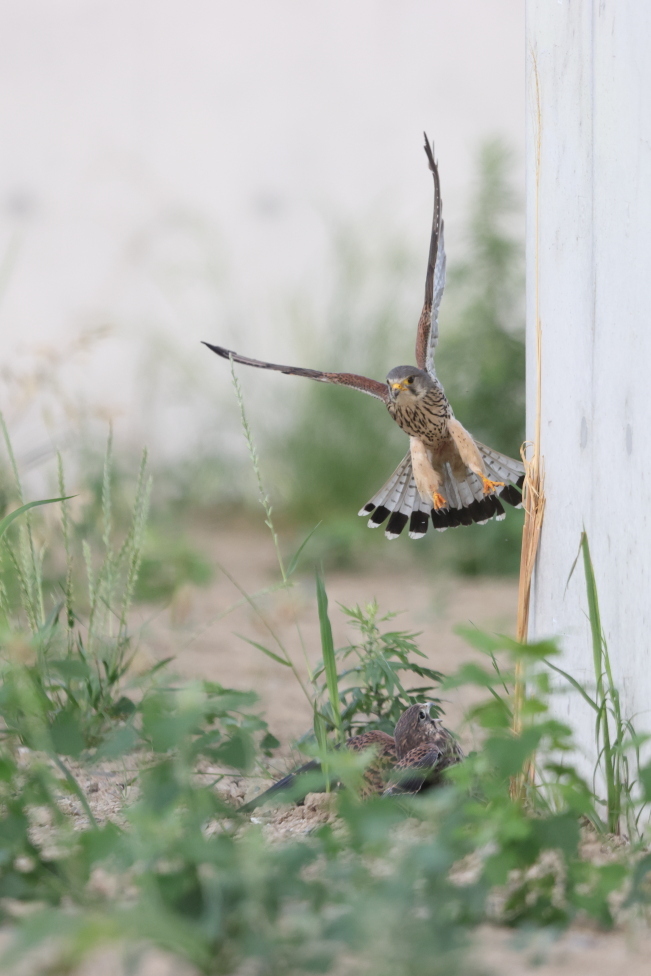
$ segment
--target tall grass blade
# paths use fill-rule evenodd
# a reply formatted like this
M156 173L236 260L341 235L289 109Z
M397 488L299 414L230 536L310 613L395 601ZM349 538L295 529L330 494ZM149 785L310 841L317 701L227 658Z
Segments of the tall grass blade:
M328 613L328 599L324 583L321 575L317 573L316 582L318 613L319 619L323 661L325 670L327 690L337 737L340 741L343 737L343 733L338 686L337 666L331 625Z
M114 576L115 562L111 541L112 535L112 507L111 484L113 435L111 424L109 430L103 468L101 502L103 527L102 538L105 550L104 561L100 576L102 587L103 601L107 607L112 607L113 603ZM113 630L113 617L109 613L108 620L108 631L112 636Z
M614 688L603 634L596 581L588 540L587 533L583 531L580 544L583 558L588 604L588 611L591 633L596 690L598 739L602 745L601 751L607 798L607 821L609 832L618 833L620 824L622 793L622 786L612 749L608 710L608 691L612 692ZM604 688L604 674L607 669L610 682L609 691Z
M303 541L294 555L291 560L287 572L287 576L288 578L292 576L296 569L301 555L306 546L314 534L322 523L320 521L309 533Z
M30 514L28 508L25 522L25 526L21 526L19 537L19 554L25 580L27 584L28 604L24 608L27 614L32 619L42 623L44 615L41 568L40 564L37 559L32 530ZM0 423L14 479L16 492L21 505L24 503L24 494L16 460L8 429L2 412L0 412Z
M70 533L70 522L68 510L62 455L57 451L57 465L58 483L60 495L66 498L62 503L62 524L64 548L66 561L66 574L64 586L68 648L68 652L72 653L73 645L74 615L73 592L73 560L72 545Z
M255 601L223 565L218 562L216 564L219 568L235 587L260 620L273 639L280 651L291 668L294 675L311 706L313 705L313 699L307 690L304 683L289 654L286 648L258 606Z
M273 660L282 665L291 668L291 663L287 660L274 653L274 652L262 645L240 634L235 634L241 639L260 651Z
M40 506L68 500L75 497L74 495L34 501L24 504L3 518L0 522L0 538L4 535L7 530L14 521L28 510Z
M586 702L595 712L599 713L600 709L597 703L587 693L581 684L570 674L552 663L546 658L544 662L546 666L560 675L572 685L575 689L583 698Z
M283 582L287 583L288 575L285 569L284 562L281 554L279 541L272 518L273 511L268 493L265 488L262 478L257 451L250 426L246 414L242 390L234 368L234 362L231 357L230 364L232 382L240 410L241 422L250 458L256 478L260 502L265 513L265 525L269 528L274 544L277 559Z

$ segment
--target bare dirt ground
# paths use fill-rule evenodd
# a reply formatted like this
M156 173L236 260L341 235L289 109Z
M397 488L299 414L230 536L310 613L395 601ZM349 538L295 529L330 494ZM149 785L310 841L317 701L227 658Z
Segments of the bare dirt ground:
M284 668L241 639L239 634L277 651L269 626L289 651L303 679L307 681L305 655L312 666L321 657L314 577L299 577L293 589L269 594L256 601L264 612L265 624L223 571L217 570L213 583L206 589L183 590L168 611L142 625L143 666L152 658L175 657L174 668L185 677L207 678L238 689L256 691L260 696L267 721L280 742L287 744L312 726L310 705L289 668ZM513 580L469 580L427 576L418 566L392 565L389 552L385 561L362 572L330 572L326 579L335 644L343 647L359 635L337 605L363 605L377 599L382 612L399 611L399 617L381 627L422 633L417 640L429 666L448 674L466 660L481 658L454 629L461 624L499 632L513 633L518 588ZM280 579L273 545L268 534L236 529L221 533L208 543L215 558L249 595L276 585ZM462 716L468 697L468 691L455 694L446 705L446 723L460 732Z
M272 635L230 579L218 570L210 588L181 593L166 615L150 622L143 634L147 653L162 657L175 655L177 671L187 677L200 677L259 694L269 726L285 747L311 726L311 709L292 674L238 637L239 633L275 650ZM418 565L394 564L390 547L385 560L361 572L343 571L328 573L327 588L336 647L355 639L356 632L337 605L365 604L377 599L382 612L400 611L399 618L387 626L421 633L419 644L431 667L449 674L465 661L483 659L456 631L459 625L512 634L515 626L517 587L515 580L432 577ZM542 976L609 976L615 967L627 966L627 976L646 976L651 970L651 941L645 929L602 933L591 929L573 930L557 941L541 939L518 945L512 933L487 926L478 935L475 959L482 968L508 976L532 973ZM308 678L302 646L311 665L321 656L314 579L300 576L293 590L266 595L258 602L274 632L287 647L303 678ZM210 544L214 557L249 595L275 585L280 576L270 535L236 528L229 532L221 531ZM446 723L460 734L467 748L473 745L469 730L463 726L463 713L473 694L462 688L445 703ZM282 812L272 833L303 832L312 818L324 815L319 803L305 809ZM281 759L278 765L283 773L288 762ZM239 608L227 612L237 602Z
M234 528L202 541L233 579L218 570L208 589L185 589L163 613L140 612L141 630L139 664L145 666L172 655L178 676L214 680L226 686L259 693L263 714L283 746L275 767L282 773L292 761L291 742L311 726L311 709L290 669L284 668L241 639L238 633L276 650L269 626L289 650L304 680L308 675L302 646L311 665L321 656L314 579L300 577L293 590L266 594L257 601L264 614L264 622L237 588L237 584L250 595L275 585L279 577L273 546L268 534ZM356 633L336 604L365 604L377 598L382 611L404 611L388 627L420 632L419 644L430 666L448 674L466 660L482 659L454 629L463 625L512 634L515 622L517 587L513 580L433 578L414 565L397 567L388 560L362 572L330 572L326 578L336 647L349 643ZM625 968L628 976L646 976L651 970L651 936L643 925L607 933L575 926L558 940L543 932L526 940L508 930L486 925L478 932L469 971L506 976L612 976L613 970ZM129 800L130 770L108 763L105 769L74 770L98 821L118 818L125 799ZM309 796L304 807L286 807L256 817L271 842L311 830L317 822L333 817L329 796ZM475 744L461 719L472 695L463 688L445 703L446 724L459 733L468 749ZM122 972L119 952L113 949L96 953L83 964L76 976L97 976ZM159 952L147 952L142 962L141 976L193 975ZM73 818L83 823L85 818L76 798L64 800ZM242 779L231 784L233 798L241 798L252 789ZM44 971L37 966L30 974Z

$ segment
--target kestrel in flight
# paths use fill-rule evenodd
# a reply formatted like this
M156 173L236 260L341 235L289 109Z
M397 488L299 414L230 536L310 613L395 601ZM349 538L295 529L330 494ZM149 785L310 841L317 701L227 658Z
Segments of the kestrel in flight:
M385 534L388 539L396 539L409 521L409 536L416 540L426 534L430 515L435 528L442 531L447 528L505 518L500 498L515 507L521 507L524 467L520 461L508 457L478 442L456 419L435 371L434 353L438 340L438 312L444 288L446 264L439 171L429 142L425 134L425 149L434 184L434 212L425 287L425 297L416 335L416 366L397 366L389 372L385 383L352 373L331 373L258 361L209 343L203 343L220 356L247 365L353 388L383 401L392 417L410 437L410 450L384 485L358 513L369 517L368 526L374 528L388 520Z

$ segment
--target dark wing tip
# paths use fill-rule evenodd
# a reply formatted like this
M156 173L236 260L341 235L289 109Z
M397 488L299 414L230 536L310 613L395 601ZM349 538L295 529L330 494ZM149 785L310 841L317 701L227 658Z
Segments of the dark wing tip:
M229 359L231 355L231 351L221 347L212 344L205 341L200 341L212 351L218 355L224 358Z
M429 141L426 133L424 132L423 134L425 142L424 149L426 153L428 160L429 166L432 172L435 172L436 169L436 165L433 152L433 149Z

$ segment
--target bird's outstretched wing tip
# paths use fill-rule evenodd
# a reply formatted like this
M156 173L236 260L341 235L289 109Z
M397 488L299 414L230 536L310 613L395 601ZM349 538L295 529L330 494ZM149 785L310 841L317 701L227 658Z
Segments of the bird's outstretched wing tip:
M201 339L201 344L205 345L205 346L218 355L228 359L231 355L231 351L224 348L215 345Z
M423 132L424 140L424 150L427 156L430 167L434 173L436 165L434 153L434 148L429 140L426 132Z

